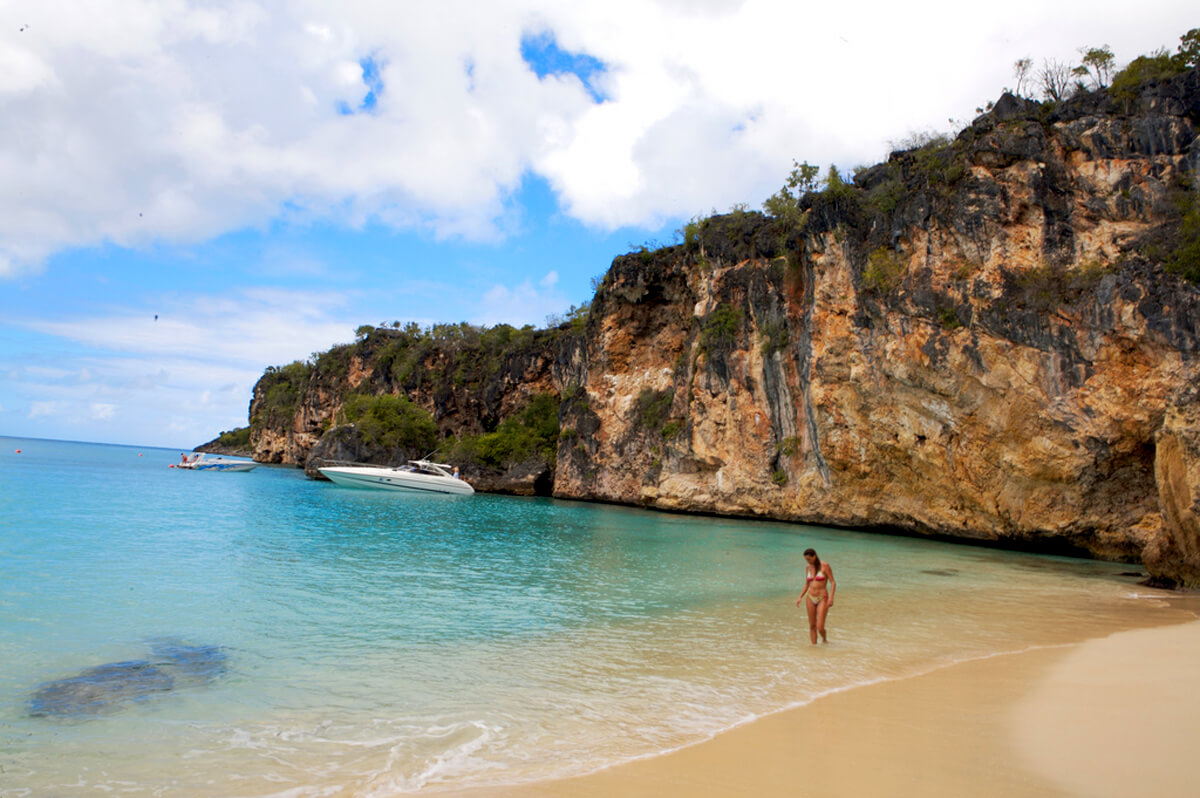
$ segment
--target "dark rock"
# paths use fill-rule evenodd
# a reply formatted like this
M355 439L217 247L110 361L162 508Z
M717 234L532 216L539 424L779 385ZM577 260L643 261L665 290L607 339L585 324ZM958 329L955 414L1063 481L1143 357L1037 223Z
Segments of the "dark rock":
M227 672L227 655L221 647L208 645L193 646L170 640L161 640L151 644L151 659L111 663L83 670L75 676L43 684L35 692L30 701L30 714L37 717L87 717L117 710L130 703L148 700L156 695L173 690L210 683Z
M159 667L170 668L170 672L175 676L178 685L207 683L212 681L226 673L228 656L221 647L209 645L191 646L175 642L164 641L152 645L151 652Z
M473 469L469 467L464 471L464 476L477 491L525 496L549 496L553 494L554 472L545 461L535 460L517 464L503 470L495 469Z
M990 111L990 115L997 120L1004 120L1016 118L1026 118L1036 114L1040 107L1040 103L1005 92L996 102Z
M30 701L30 714L34 716L91 716L115 709L127 703L146 700L156 694L172 690L175 678L169 673L145 660L136 660L108 664L84 670L76 676L40 685Z

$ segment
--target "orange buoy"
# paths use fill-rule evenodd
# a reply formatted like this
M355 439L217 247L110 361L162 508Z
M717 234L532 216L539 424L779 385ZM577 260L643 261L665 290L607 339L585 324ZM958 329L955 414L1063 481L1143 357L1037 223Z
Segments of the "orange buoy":
M22 451L21 449L17 449L15 450L16 454L18 454L22 453Z

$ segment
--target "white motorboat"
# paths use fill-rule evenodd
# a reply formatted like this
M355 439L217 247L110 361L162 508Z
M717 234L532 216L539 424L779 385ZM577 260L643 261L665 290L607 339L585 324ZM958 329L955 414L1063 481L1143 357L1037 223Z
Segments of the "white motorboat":
M244 460L227 460L220 456L209 458L204 452L189 458L185 457L181 463L172 464L171 467L187 470L233 472L243 472L250 471L256 468L258 464L252 461Z
M472 486L451 472L452 466L423 460L412 460L408 465L396 467L361 465L338 465L317 468L321 473L336 484L347 487L465 495L470 495L475 492Z

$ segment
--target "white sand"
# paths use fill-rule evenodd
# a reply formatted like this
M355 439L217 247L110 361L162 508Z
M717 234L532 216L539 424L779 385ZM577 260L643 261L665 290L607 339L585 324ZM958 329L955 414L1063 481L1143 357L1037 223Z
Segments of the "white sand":
M1200 622L1182 626L1134 630L1079 645L1038 680L1035 687L1011 715L1020 751L1033 769L1072 794L1092 796L1200 796L1200 761L1193 760L1200 738Z
M559 796L680 796L830 797L847 796L1154 796L1158 798L1200 795L1200 773L1188 754L1200 741L1200 691L1194 683L1200 672L1200 621L1179 625L1122 632L1107 638L964 663L912 678L849 690L729 731L706 743L579 778L514 787L465 791L454 795L500 798Z

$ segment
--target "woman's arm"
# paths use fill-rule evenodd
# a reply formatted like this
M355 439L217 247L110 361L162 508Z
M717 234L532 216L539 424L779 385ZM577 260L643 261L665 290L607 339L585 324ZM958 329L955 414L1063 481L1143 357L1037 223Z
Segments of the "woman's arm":
M809 589L811 582L806 579L805 586L802 592L796 601L796 606L799 607Z
M825 572L827 577L828 585L827 589L828 593L828 606L832 606L834 598L834 594L836 589L836 583L833 574L831 565L824 563Z

